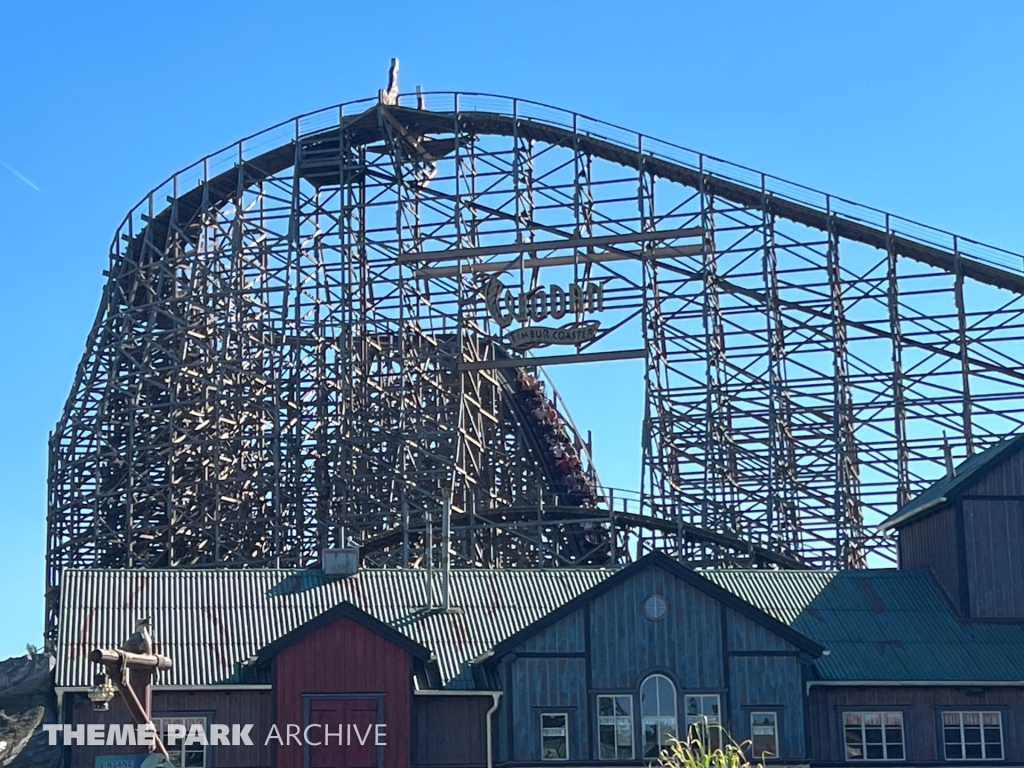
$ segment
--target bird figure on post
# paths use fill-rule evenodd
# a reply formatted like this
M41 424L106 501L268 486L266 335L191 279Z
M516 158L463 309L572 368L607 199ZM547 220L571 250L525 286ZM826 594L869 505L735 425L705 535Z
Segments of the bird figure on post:
M153 648L153 644L152 635L150 629L151 623L151 619L148 617L137 620L135 630L131 635L121 646L121 650L137 654L152 654Z
M388 81L388 89L379 89L379 103L383 105L392 106L397 106L399 93L398 82L399 60L396 58L392 58L389 70Z

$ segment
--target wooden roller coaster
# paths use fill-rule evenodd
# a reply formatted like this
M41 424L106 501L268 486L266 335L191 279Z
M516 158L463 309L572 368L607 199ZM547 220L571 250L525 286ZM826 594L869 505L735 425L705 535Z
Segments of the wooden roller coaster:
M49 628L55 627L60 572L67 567L243 567L316 565L322 549L354 540L371 566L428 564L443 545L455 564L479 567L550 567L627 561L654 547L703 566L858 567L893 550L873 526L940 471L943 434L963 454L974 451L1024 424L1024 376L1019 365L1024 309L1024 259L1011 254L571 113L519 100L470 94L421 94L346 104L294 119L242 141L172 176L127 216L112 245L106 289L69 397L51 440L48 550ZM549 383L539 417L523 398L521 382L558 363L631 359L644 361L642 471L627 507L600 483L586 439ZM523 297L515 320L487 310L488 283ZM510 322L560 348L510 346ZM562 297L584 282L601 286L600 307ZM442 507L450 513L450 534L439 536Z

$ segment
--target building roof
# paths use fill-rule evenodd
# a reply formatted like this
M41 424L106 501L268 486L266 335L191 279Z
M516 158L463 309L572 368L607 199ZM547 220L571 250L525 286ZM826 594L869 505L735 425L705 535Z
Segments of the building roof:
M1024 433L1004 440L982 451L971 456L956 466L953 476L940 479L894 513L880 524L879 528L883 531L900 526L930 509L953 499L964 492L987 471L1011 456L1019 450L1024 449Z
M817 679L828 681L903 682L947 681L951 682L1024 681L1024 624L965 622L958 620L928 571L851 570L847 571L709 571L704 576L824 645L828 652L813 663Z
M88 660L88 652L97 646L116 647L130 634L138 616L152 616L154 637L159 651L176 661L173 670L160 673L159 685L211 685L245 682L244 663L281 638L343 602L349 602L435 653L442 683L451 688L472 688L469 662L492 648L495 644L551 612L616 571L608 568L529 570L451 570L451 604L457 608L448 614L428 609L425 570L366 569L351 577L331 577L318 570L256 569L67 570L62 576L56 682L58 686L90 686L95 668ZM439 574L434 574L435 605L439 599Z
M160 674L159 685L213 685L247 682L245 662L272 652L277 642L312 620L348 603L435 654L442 684L449 689L474 688L471 662L588 595L583 594L626 571L668 559L659 555L624 569L592 568L531 570L452 570L450 613L427 609L425 571L396 569L364 570L351 577L330 577L317 570L71 570L63 574L57 672L57 686L89 686L94 668L86 656L94 646L115 646L129 635L137 617L152 615L157 649L175 660L175 669ZM968 622L958 620L928 572L887 570L843 571L699 571L714 591L723 590L770 619L827 649L814 663L813 677L825 681L946 682L1024 681L1024 624ZM439 586L435 573L435 603Z

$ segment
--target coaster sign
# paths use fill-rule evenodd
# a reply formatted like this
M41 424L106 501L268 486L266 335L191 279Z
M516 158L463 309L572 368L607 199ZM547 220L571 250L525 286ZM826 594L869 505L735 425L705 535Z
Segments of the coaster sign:
M604 311L604 288L602 282L572 283L565 287L555 284L526 291L515 294L495 276L489 280L485 289L485 302L489 315L503 330L513 323L539 323L548 319L559 320L568 315L582 316L586 313L599 313ZM523 325L507 334L508 347L517 351L553 345L578 345L594 340L601 322L594 320L578 320L558 327L538 325Z

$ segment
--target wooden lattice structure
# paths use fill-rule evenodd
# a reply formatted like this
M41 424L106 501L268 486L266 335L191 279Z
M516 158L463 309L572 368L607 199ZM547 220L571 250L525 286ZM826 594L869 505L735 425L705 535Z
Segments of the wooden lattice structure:
M252 136L172 176L127 216L112 245L107 286L68 400L51 440L48 554L50 628L61 571L68 567L225 567L310 565L343 538L359 542L367 565L424 565L436 549L460 565L541 567L631 559L653 547L702 564L862 566L869 556L891 557L891 546L872 527L940 469L943 434L962 455L1022 426L1024 378L1021 368L1024 259L572 113L517 100L466 94L428 94L402 99L383 95L306 115ZM570 499L545 463L543 441L515 396L516 374L534 365L626 358L643 359L646 372L640 495L614 505L592 469L590 500ZM565 318L598 329L574 346L517 352L487 305L488 284L494 278L541 314L558 311L557 286L600 285L601 307L573 305ZM559 421L585 460L587 443L558 402Z

